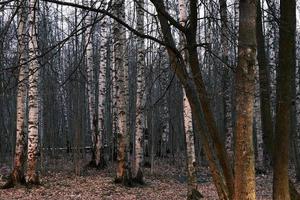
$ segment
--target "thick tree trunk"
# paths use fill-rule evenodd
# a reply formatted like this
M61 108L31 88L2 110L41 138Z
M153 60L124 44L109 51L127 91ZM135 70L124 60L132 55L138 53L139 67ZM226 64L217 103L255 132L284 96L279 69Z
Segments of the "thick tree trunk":
M130 166L128 165L129 157L128 158L129 147L127 143L129 142L129 138L127 124L128 86L128 68L126 52L126 34L125 30L123 26L116 22L115 21L114 28L114 50L115 54L114 59L115 68L117 71L117 88L118 86L117 99L118 126L117 139L118 146L117 155L117 172L115 182L120 183L127 185L131 185L131 175ZM125 0L115 0L113 4L115 9L115 13L121 20L125 21Z
M289 151L289 139L291 120L290 118L291 114L291 80L293 65L295 65L295 35L296 13L295 0L280 0L280 23L279 30L280 28L279 49L279 63L277 75L277 86L276 91L277 95L276 104L276 114L275 137L274 159L273 190L273 200L279 200L283 199L288 200L290 199L288 173Z
M29 64L29 109L28 124L29 124L28 131L28 151L27 156L28 154L27 163L27 182L30 184L39 184L39 179L37 171L38 153L38 116L39 112L38 105L38 74L39 64L37 58L38 53L37 52L37 42L36 21L36 17L37 13L36 13L38 2L37 0L30 0L29 3L29 59L31 60Z
M240 8L239 13L240 13L238 49L238 63L236 75L236 112L237 116L236 127L235 160L235 165L234 200L249 199L256 200L255 183L255 161L253 143L253 112L255 88L255 72L256 50L256 9L256 5L255 1L248 0L240 1Z

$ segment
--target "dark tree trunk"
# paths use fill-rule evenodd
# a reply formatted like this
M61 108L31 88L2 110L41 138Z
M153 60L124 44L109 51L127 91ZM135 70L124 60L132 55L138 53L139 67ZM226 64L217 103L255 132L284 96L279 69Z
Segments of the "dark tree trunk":
M293 65L295 65L295 35L296 13L295 0L280 0L280 20L279 57L279 64L277 74L277 82L276 117L275 136L274 161L273 194L273 200L279 200L283 199L288 200L290 199L289 188L288 169L289 155L289 139L291 120L290 118L291 114L291 81Z

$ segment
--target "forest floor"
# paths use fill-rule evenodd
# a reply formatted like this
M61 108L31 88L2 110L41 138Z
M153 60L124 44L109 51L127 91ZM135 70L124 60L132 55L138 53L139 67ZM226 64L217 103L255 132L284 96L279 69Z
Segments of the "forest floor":
M187 188L183 165L175 167L172 165L166 163L162 164L156 164L154 174L150 174L150 169L145 169L145 185L133 187L127 187L113 183L115 172L113 167L104 170L86 169L82 169L82 176L75 176L74 172L62 170L55 170L47 171L41 178L41 185L37 187L27 188L23 186L19 186L14 188L4 190L0 190L0 200L49 200L53 199L58 200L69 200L73 199L94 200L175 200L182 200L186 199ZM211 200L218 199L214 186L206 168L199 169L198 188L204 197L205 200ZM262 200L266 200L271 199L272 190L272 186L271 182L273 174L269 173L266 175L257 175L257 199ZM4 183L0 181L0 186Z

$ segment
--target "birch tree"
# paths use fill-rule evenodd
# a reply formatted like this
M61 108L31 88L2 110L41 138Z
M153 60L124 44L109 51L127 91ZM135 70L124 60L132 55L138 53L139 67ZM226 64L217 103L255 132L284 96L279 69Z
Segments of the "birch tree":
M99 145L101 155L100 156L100 165L102 168L106 165L103 154L103 139L105 131L105 127L104 124L105 116L106 84L106 78L107 60L107 56L108 28L107 17L104 17L101 22L100 33L101 38L100 43L100 62L98 80L98 127L99 141L100 147ZM106 0L104 0L102 5L105 9L107 2L106 4Z
M99 133L97 129L97 123L95 101L95 89L94 87L95 83L94 79L93 60L93 54L92 33L92 27L90 26L92 22L91 16L91 12L87 12L85 18L85 24L87 27L85 33L85 46L86 50L85 54L87 77L87 83L88 103L88 107L89 113L88 111L89 123L89 131L91 131L92 139L92 159L90 163L93 166L98 167L100 163L100 137ZM84 4L89 5L89 1L84 1Z
M37 171L38 151L38 121L39 117L38 116L39 112L38 107L38 74L39 64L37 58L38 54L36 24L36 20L38 0L29 0L29 13L28 17L29 21L29 57L30 61L29 66L29 110L28 122L29 126L28 127L28 135L27 172L27 182L30 184L39 184L39 179Z
M187 164L188 186L188 190L187 199L192 200L194 200L199 199L203 197L199 192L197 189L197 183L196 162L196 156L195 151L194 136L193 125L192 112L191 107L188 101L185 91L184 90L183 100L183 104L184 126L184 130L186 145L186 156ZM184 26L186 25L187 19L186 3L185 0L179 0L179 20L181 25ZM184 37L185 36L181 36L181 43L183 43L183 45L186 45L186 41ZM184 50L184 59L188 59L186 50L185 52Z
M190 14L190 26L186 29L177 23L174 22L173 18L169 16L165 9L164 3L156 0L151 0L158 12L158 17L162 31L164 41L167 45L167 51L172 68L183 85L185 90L193 112L193 116L195 116L195 121L196 127L199 131L201 139L203 142L203 148L206 155L212 176L220 199L229 199L233 193L233 178L231 169L224 148L218 135L214 119L210 110L207 94L202 78L201 72L199 68L199 62L197 54L196 34L197 20L197 1L191 1L189 6ZM187 40L188 64L191 68L191 71L193 75L193 79L188 78L186 68L187 64L182 57L176 48L173 36L172 35L169 22L173 24L185 34ZM218 170L218 166L213 157L213 150L209 145L208 139L210 136L215 146L216 154L220 162L222 170ZM203 114L208 128L209 134L205 134L202 122L201 114Z
M115 182L118 183L122 183L126 185L131 185L131 176L130 166L127 165L129 158L127 154L129 149L128 142L128 136L127 118L127 114L128 80L127 81L128 74L128 65L126 53L126 33L124 27L120 24L114 21L114 60L115 70L117 77L116 106L118 118L117 124L118 128L117 133L117 172ZM116 16L123 21L125 21L125 0L114 0L113 3L114 11Z
M143 184L143 173L142 169L143 157L143 146L144 120L144 111L145 101L144 97L145 87L145 77L144 73L145 63L145 50L144 39L138 36L137 41L137 79L137 87L136 110L136 121L135 144L135 152L133 168L133 176L136 182ZM137 25L136 29L141 33L144 33L144 0L137 0L136 3L137 21Z
M229 32L227 8L227 0L219 0L220 7L221 27L221 39L222 61L226 64L223 64L223 74L222 79L223 85L222 90L224 97L223 95L224 113L224 123L226 143L225 146L230 158L232 158L233 155L232 150L233 139L232 120L232 103L230 85L230 72L227 65L229 60L229 45L228 41L229 37Z
M17 29L18 47L18 63L19 73L18 77L17 98L17 104L16 135L16 144L14 158L14 167L11 176L11 180L4 187L9 187L13 186L17 183L25 183L24 168L23 170L25 159L24 161L25 145L26 143L25 138L27 133L25 120L26 118L26 96L27 98L26 75L26 43L25 39L26 35L26 22L27 18L26 13L26 6L27 2L22 0L18 0L18 25Z

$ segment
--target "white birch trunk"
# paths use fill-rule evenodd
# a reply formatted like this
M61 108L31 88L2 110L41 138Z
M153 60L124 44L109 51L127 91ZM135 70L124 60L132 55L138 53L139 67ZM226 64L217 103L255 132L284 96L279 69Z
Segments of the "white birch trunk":
M19 17L17 33L18 41L19 74L18 78L17 99L17 103L16 136L16 143L14 159L14 168L12 174L12 181L13 183L17 182L21 182L24 178L23 163L24 162L23 158L24 154L25 138L27 131L25 127L26 98L27 97L26 90L26 64L25 66L26 58L25 48L26 22L26 9L25 11L26 1L19 0L18 4L19 8L18 17Z
M144 73L145 63L144 50L145 52L144 39L139 37L137 39L137 76L137 88L136 111L136 122L135 145L135 154L133 168L133 175L136 181L143 184L143 174L142 170L143 154L143 144L144 122L144 115L143 111L144 105L145 78ZM137 29L140 33L144 33L144 0L136 0L137 20Z
M87 13L86 14L85 21L85 25L87 26L85 34L85 43L86 51L85 55L87 72L87 84L88 102L89 116L88 114L89 120L89 129L91 133L92 138L92 142L93 152L91 164L97 166L99 165L100 161L100 144L99 133L97 129L95 101L94 79L93 60L93 54L92 33L92 29L90 25L92 22L91 17L91 13L89 12ZM87 5L89 5L89 1L87 1L83 2Z
M116 74L117 83L116 94L116 105L118 120L117 124L118 128L117 137L118 148L117 153L117 173L116 182L121 182L127 185L126 181L132 178L127 174L127 170L131 166L126 166L126 147L128 133L127 126L127 108L128 86L128 79L127 81L128 74L128 70L126 51L126 33L124 27L118 23L114 21L114 62ZM115 13L121 20L125 21L125 0L115 0L113 4L115 9Z
M38 184L39 180L37 171L38 151L38 113L39 115L38 106L38 72L39 64L37 58L38 53L37 50L37 43L36 20L36 14L38 0L29 0L29 57L30 61L29 66L29 110L28 125L29 123L28 132L28 142L27 175L27 182L31 184Z
M193 190L197 191L197 187L196 166L195 148L194 141L194 136L192 120L192 113L190 105L186 96L186 95L184 91L184 97L183 101L184 107L184 121L185 135L186 143L187 159L188 189L188 196L190 197L192 196L194 191Z
M107 17L104 17L102 21L101 22L100 35L101 33L100 56L100 64L98 82L99 86L99 90L98 103L99 101L98 110L98 127L99 139L100 151L103 145L103 140L105 131L104 120L105 109L105 105L106 87L105 88L106 82L106 78L107 58L107 41L108 33L107 35L108 30L107 23ZM106 1L102 3L104 4L104 9L106 6ZM106 163L101 163L103 167L105 165L105 164ZM100 161L104 162L104 158Z

